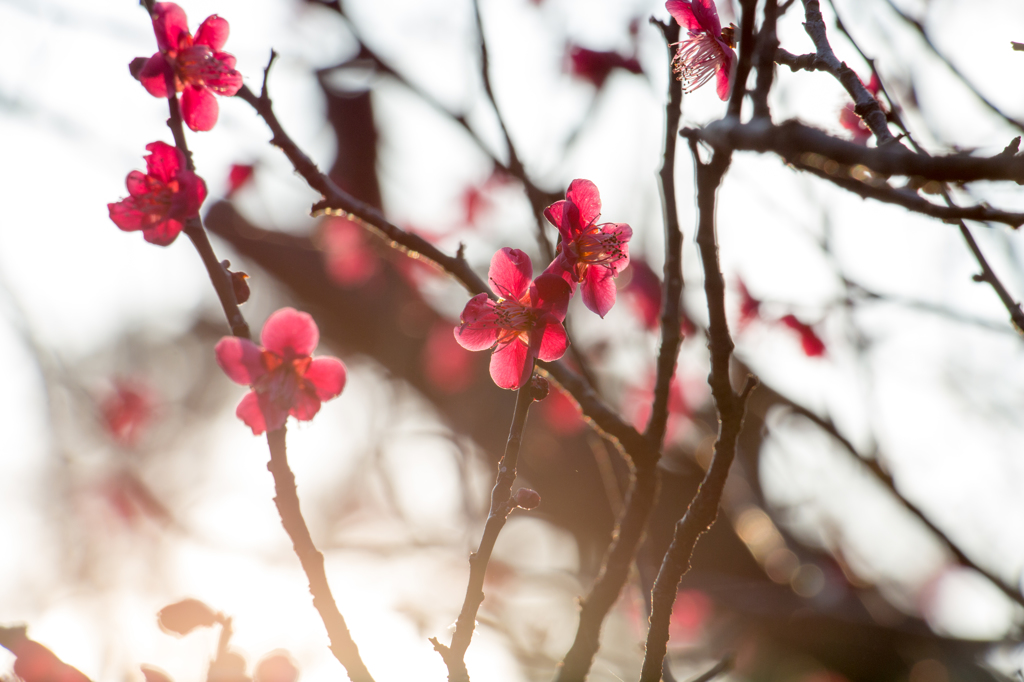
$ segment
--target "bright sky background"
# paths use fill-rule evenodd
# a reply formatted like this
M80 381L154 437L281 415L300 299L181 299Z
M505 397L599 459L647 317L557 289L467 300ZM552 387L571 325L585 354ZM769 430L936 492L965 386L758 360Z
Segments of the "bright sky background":
M211 286L187 238L163 250L115 229L105 204L125 196L124 179L153 140L171 141L164 102L151 97L127 73L129 60L155 51L149 21L132 0L1 0L0 10L0 173L4 211L0 237L0 357L7 358L0 413L0 624L30 622L30 633L98 682L119 679L142 662L158 665L180 682L201 677L215 634L175 640L157 631L152 614L171 600L193 595L234 616L237 646L254 661L273 648L286 647L302 662L304 681L335 679L338 674L271 506L263 440L252 438L225 404L223 419L198 449L208 456L201 495L183 511L200 538L110 536L110 553L149 544L165 563L112 564L108 583L86 592L59 585L43 509L51 451L41 379L18 330L20 313L47 354L70 361L88 356L130 328L168 335L186 328L199 310L217 310ZM820 325L830 349L827 360L805 359L790 335L758 327L738 338L738 354L766 380L835 421L865 451L873 431L902 490L979 561L1013 582L1024 565L1024 462L1024 349L991 291L969 279L976 269L953 227L853 198L784 168L777 158L739 154L719 195L720 241L727 282L740 273L754 294ZM594 89L559 72L566 38L595 49L630 49L626 25L633 16L667 16L659 2L482 0L499 104L531 174L549 188L586 176L601 188L605 217L635 226L635 252L660 262L660 206L655 178L661 148L664 50L658 32L643 25L639 53L648 76L613 75L578 143L563 156L560 144L590 107ZM428 514L418 532L444 534L448 545L385 563L358 552L329 552L328 574L368 664L380 680L446 674L425 637L446 634L438 618L461 603L466 549L475 537L453 505L452 454L442 442L416 436L431 414L415 397L407 397L387 453L414 514ZM945 570L944 551L823 439L780 417L763 458L765 486L778 504L804 503L797 530L813 537L836 527L849 559L867 576L904 595L938 594L926 614L939 629L964 636L1000 637L1021 617L998 592L963 572ZM343 24L332 13L283 0L182 1L192 27L214 12L231 21L230 51L252 89L257 89L271 46L281 54L270 83L276 110L292 137L325 168L332 144L310 68L337 63L352 49ZM490 172L487 162L464 136L407 93L385 82L375 103L383 134L381 162L386 208L395 221L443 230L456 220L458 193ZM370 0L346 3L368 42L406 76L467 116L497 151L501 148L493 116L479 95L469 3L440 0ZM927 120L907 116L919 140L938 151L951 142L996 152L1016 134L952 82L880 1L839 0L839 11L899 96L913 77ZM307 208L316 198L268 143L269 133L244 102L223 99L216 131L188 137L212 197L221 196L230 163L257 160L259 193L240 196L241 209L283 229L308 230ZM998 106L1023 119L1023 55L1009 50L1009 40L1024 40L1024 15L1017 0L928 2L935 41ZM318 470L350 466L353 452L373 436L363 397L383 388L375 367L349 357L351 385L309 428L294 430L289 443L302 494L332 495L315 487ZM835 132L845 94L830 77L780 69L774 116L796 116ZM533 570L572 573L576 560L572 542L544 524L522 518L502 538L508 560L532 551ZM1002 331L949 323L933 315L889 304L866 306L852 316L831 306L842 293L835 267L867 287L1003 325ZM530 246L526 204L510 196L485 239L467 239L469 258L484 265L496 244ZM973 228L1014 295L1024 296L1021 237L1005 228ZM515 663L499 637L483 628L469 653L473 679L514 679ZM699 284L700 271L692 241L691 162L682 147L677 173L688 285ZM573 624L572 585L558 593L525 590L552 622ZM724 105L706 88L684 101L684 125L719 118ZM649 364L654 340L616 349L608 373L631 371ZM794 9L780 26L782 46L798 54L811 48ZM978 187L976 192L1005 208L1024 208L1021 189ZM609 336L628 319L617 309L603 325L579 318L579 333ZM394 522L360 518L352 532L371 538L401 530ZM247 313L255 329L279 301L264 292ZM853 322L872 342L861 362L847 340ZM865 77L868 71L835 30L832 46ZM418 632L407 612L411 602L430 615L428 632ZM819 250L827 222L834 261ZM465 301L458 292L443 305L456 312ZM694 285L689 308L700 317L702 306ZM481 500L491 484L477 471ZM618 674L595 669L598 680Z

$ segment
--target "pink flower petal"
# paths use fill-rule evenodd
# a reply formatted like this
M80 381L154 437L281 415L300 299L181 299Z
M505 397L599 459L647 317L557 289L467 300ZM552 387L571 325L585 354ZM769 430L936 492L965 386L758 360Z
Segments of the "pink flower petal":
M493 303L486 294L481 293L475 296L468 302L461 316L461 325L453 330L455 338L462 347L472 351L478 351L491 348L497 340L499 329Z
M128 198L116 203L108 203L108 209L111 220L123 231L135 231L143 228L151 223L150 215L139 210L137 203L134 199Z
M317 345L319 340L319 332L316 324L311 316L307 313L298 311L290 307L286 307L277 311L270 316L264 326L261 335L261 340L264 347L286 359L310 356Z
M267 371L263 361L263 351L254 343L249 340L236 337L224 337L215 345L215 353L218 364L230 379L241 385L254 385Z
M267 425L255 391L250 391L241 400L236 409L236 416L252 429L253 435L258 435L264 433L267 429Z
M259 408L265 421L265 426L266 430L273 431L280 429L284 426L291 408L289 405L282 405L272 401L267 394L257 394Z
M136 197L146 194L150 191L148 180L146 175L139 171L135 170L130 172L126 179L126 186L131 196Z
M173 79L173 71L162 53L158 52L148 59L139 74L139 80L150 94L156 97L164 98L168 96L167 83L168 75Z
M158 45L161 51L175 50L179 48L182 35L189 36L185 11L174 2L155 3L153 13L153 25Z
M703 27L695 15L689 0L668 0L666 3L666 8L679 25L684 28L691 31L702 31Z
M551 315L547 315L540 319L534 333L539 335L539 339L536 345L539 358L545 361L552 361L557 360L563 356L569 345L567 334L561 322Z
M346 367L339 359L328 356L313 358L303 378L315 388L317 397L323 401L329 400L339 395L342 391L346 383Z
M151 153L145 157L148 175L157 179L164 183L169 183L175 179L179 172L184 166L184 155L174 147L163 142L158 142L149 143L145 148Z
M166 246L173 242L183 229L184 225L180 222L171 218L161 221L150 227L143 228L143 236L145 240L156 245L162 246Z
M292 402L289 413L298 420L303 421L309 421L318 413L321 407L321 401L314 392L310 392L299 390L293 395Z
M518 389L528 380L530 375L527 360L529 353L527 345L516 339L508 343L500 346L492 354L490 361L490 374L495 384L502 388L509 389Z
M207 194L205 182L191 171L183 170L178 174L179 190L173 194L168 215L177 219L186 220L196 216L202 203L205 199Z
M721 33L722 29L715 4L713 0L692 0L691 5L694 15L700 24L702 29L717 38Z
M527 254L521 250L505 247L493 255L489 271L489 280L494 286L499 296L519 300L527 290L533 275L532 264Z
M234 68L235 62L235 57L227 53L219 52L214 55L214 59L219 62L221 68L204 78L204 85L214 93L224 96L234 96L243 85L243 76Z
M222 49L229 35L229 25L227 21L217 15L211 15L205 20L201 24L194 38L194 44L208 45L214 51L218 51Z
M727 101L730 93L733 67L736 59L735 52L720 40L718 42L723 51L724 57L723 63L719 67L715 74L716 80L716 93L722 101Z
M581 286L583 301L587 308L596 313L603 318L613 306L616 300L616 288L614 282L615 271L609 268L597 266L592 266L587 269L584 281Z
M575 179L570 184L566 194L566 200L575 205L579 211L579 225L572 227L578 230L584 228L594 222L599 217L601 210L601 203L598 189L593 182L583 179Z
M558 230L564 241L569 241L572 237L569 227L564 215L567 204L566 200L559 200L550 205L544 210L544 214L547 220Z
M188 85L183 90L181 100L182 119L192 131L210 131L216 123L219 113L219 106L214 95L205 87L197 87L193 85Z
M546 272L538 277L531 287L531 303L533 307L547 310L560 320L565 318L570 297L572 292L569 285L562 278L555 274Z
M570 296L575 292L577 283L573 274L574 265L565 254L564 248L559 244L559 251L555 258L541 276L549 274L554 275L560 278L568 284L570 288Z

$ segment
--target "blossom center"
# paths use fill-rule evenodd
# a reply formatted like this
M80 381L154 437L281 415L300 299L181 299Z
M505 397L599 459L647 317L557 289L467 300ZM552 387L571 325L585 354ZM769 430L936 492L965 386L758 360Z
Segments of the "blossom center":
M517 338L524 343L529 343L527 332L533 328L536 318L533 309L514 299L506 299L502 298L496 303L494 309L497 319L496 323L500 328L497 340L497 344L506 344Z
M690 32L690 38L677 44L678 48L673 61L673 72L678 74L684 86L684 93L690 93L707 83L720 67L727 64L727 58L719 39L708 32Z

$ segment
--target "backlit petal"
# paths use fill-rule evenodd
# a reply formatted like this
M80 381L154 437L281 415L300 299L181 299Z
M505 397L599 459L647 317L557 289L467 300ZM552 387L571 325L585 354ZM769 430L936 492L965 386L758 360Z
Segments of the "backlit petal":
M168 92L167 87L167 76L173 77L173 72L162 53L158 52L149 59L139 73L139 80L151 95L162 98L167 97Z
M253 435L258 435L264 433L267 429L266 422L255 391L250 391L241 400L236 409L236 416L252 429Z
M518 300L527 290L533 275L532 264L528 255L521 250L505 247L493 255L489 271L489 280L494 286L499 296Z
M219 106L213 93L205 87L199 87L188 85L183 89L181 101L182 118L192 131L210 131L216 123L219 113Z
M728 100L731 87L732 72L734 63L736 58L735 52L721 41L718 41L723 50L724 58L722 64L720 64L716 73L716 93L722 101Z
M299 390L294 394L292 404L289 413L297 419L301 421L309 421L319 412L321 405L321 399L313 392L308 392Z
M263 350L250 340L236 337L224 337L215 345L215 353L218 364L229 378L239 384L246 385L252 385L264 375L267 371L262 359Z
M478 294L468 301L461 316L461 325L454 330L455 338L460 345L468 350L477 351L488 349L495 344L499 331L497 323L497 317L494 310L494 302L490 300L486 294Z
M257 394L258 405L264 419L266 430L273 431L280 429L285 425L289 411L289 407L280 405L270 400L270 397L266 394Z
M722 32L721 26L714 0L692 0L691 6L694 14L702 29L717 38Z
M321 356L313 359L303 378L315 388L317 397L321 400L328 400L340 395L346 383L346 367L339 359L328 356Z
M136 201L132 198L128 198L116 203L108 203L108 209L111 220L122 230L127 231L132 231L141 229L148 225L152 222L149 214L145 213L139 209Z
M319 340L319 332L316 324L311 316L307 313L298 311L290 307L286 307L277 311L270 316L264 326L261 335L261 340L264 347L286 359L311 355Z
M194 44L201 44L210 46L213 51L218 51L222 49L229 35L229 26L227 21L217 15L211 15L200 25L194 38Z
M185 11L175 3L166 2L164 3L155 3L153 11L153 26L160 51L176 50L179 46L182 35L189 36Z
M545 216L550 223L555 226L564 241L571 240L571 235L567 222L565 221L564 214L567 203L565 200L559 200L547 207L544 212Z
M131 196L136 197L146 194L150 191L149 184L147 180L147 176L138 170L130 172L126 179L126 186Z
M545 361L552 361L557 360L563 356L569 345L567 334L561 322L551 315L547 315L540 319L537 326L531 337L535 334L538 336L536 342L531 341L531 345L536 345L539 358Z
M168 218L149 227L143 227L143 236L145 240L156 245L162 246L166 246L172 243L177 237L183 229L184 225L180 222L170 218Z
M147 168L147 174L159 180L164 183L168 183L175 179L180 169L184 167L184 155L174 147L163 142L158 142L149 143L145 148L151 153L145 157Z
M703 28L694 13L689 0L669 0L666 3L666 8L679 25L688 30L695 31L699 31Z
M575 179L570 184L566 194L566 199L578 208L579 214L580 228L585 227L596 221L601 211L601 203L598 189L593 182L583 179Z
M516 339L508 343L500 346L492 354L490 361L490 374L496 385L506 389L518 389L529 379L530 373L527 363L529 352L527 345Z
M603 318L614 305L616 298L616 290L614 279L615 271L606 267L592 266L587 269L584 281L581 286L583 301L587 308L596 313Z
M571 295L570 287L563 278L553 273L544 273L537 278L531 287L531 303L533 307L547 310L560 320L564 320Z

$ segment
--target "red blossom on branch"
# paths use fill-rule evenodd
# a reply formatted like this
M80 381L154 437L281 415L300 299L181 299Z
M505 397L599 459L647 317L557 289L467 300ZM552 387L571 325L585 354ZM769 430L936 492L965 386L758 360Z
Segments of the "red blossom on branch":
M223 337L215 347L217 363L234 382L253 387L237 406L236 414L256 435L282 428L289 414L302 421L311 420L319 410L322 402L338 396L346 383L346 369L341 361L333 357L310 357L319 340L319 329L309 314L287 307L274 312L265 324L261 334L262 347L246 339L235 337Z
M614 69L622 69L634 74L643 74L640 62L634 57L628 58L614 51L597 51L570 44L567 49L568 55L568 63L571 74L591 82L596 88L600 89Z
M176 148L162 142L154 142L145 147L150 153L146 158L147 172L133 171L127 176L126 185L130 196L117 203L108 203L109 217L123 231L142 230L145 240L158 245L165 246L173 242L184 226L184 221L196 216L207 192L204 181L186 167L184 155Z
M872 135L872 132L865 122L856 114L854 103L847 103L840 112L839 117L839 121L843 128L851 133L854 141L860 144L866 144ZM874 71L870 80L865 87L871 94L877 98L881 88L880 80Z
M808 357L820 357L825 354L826 348L824 343L810 325L802 322L791 313L778 320L787 327L795 331L799 335L803 351Z
M188 30L186 14L177 4L168 2L154 4L152 20L159 50L144 65L138 75L140 81L149 93L156 97L168 97L168 81L173 83L176 92L182 93L181 106L183 121L194 131L207 131L212 129L218 119L219 107L214 95L234 96L242 86L242 75L235 69L236 57L221 50L229 35L229 23L216 15L209 16L200 26L194 38Z
M683 82L685 92L690 93L708 82L712 76L716 76L716 92L721 100L728 100L735 57L734 26L722 30L714 0L668 0L665 7L681 27L688 30L689 38L677 44L677 50L673 60L673 69Z
M535 359L550 361L559 359L568 347L568 339L563 324L571 292L569 285L561 277L546 273L532 281L532 262L523 251L506 247L497 252L492 259L488 277L501 298L496 303L483 293L471 298L461 315L461 325L454 330L456 340L466 349L476 351L494 348L490 363L490 375L500 388L518 389L529 380Z
M602 207L597 187L590 180L576 179L569 185L565 200L557 201L545 209L545 216L558 230L561 238L557 255L547 271L562 277L574 292L576 284L581 284L583 302L591 310L603 318L616 302L616 288L613 280L629 263L628 243L632 236L632 229L628 224L596 223Z

